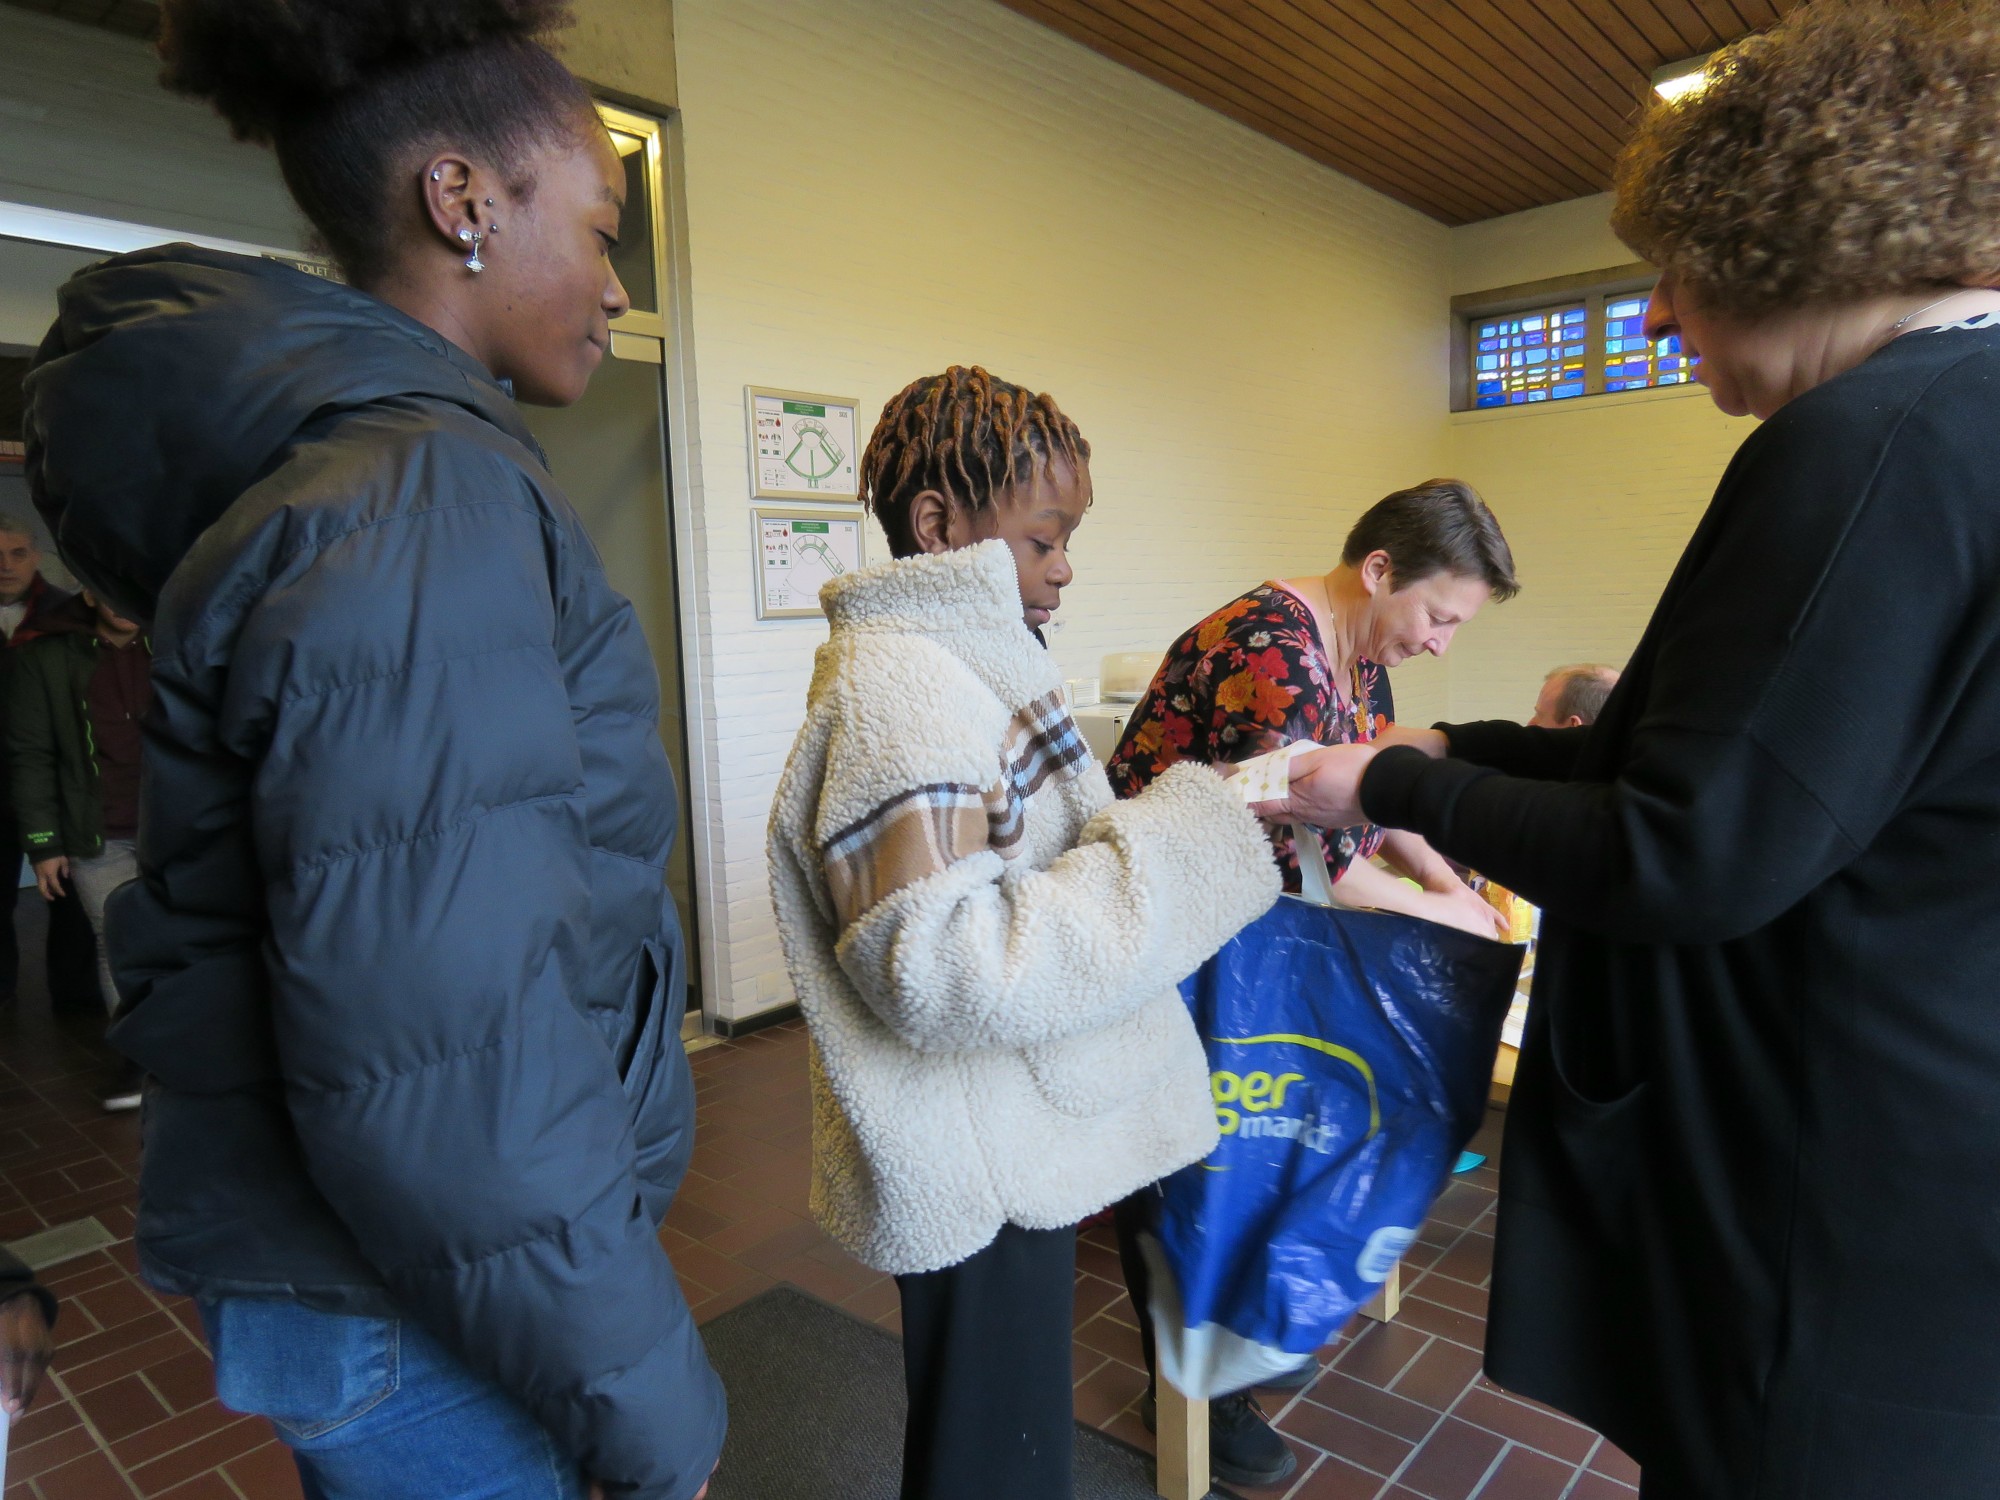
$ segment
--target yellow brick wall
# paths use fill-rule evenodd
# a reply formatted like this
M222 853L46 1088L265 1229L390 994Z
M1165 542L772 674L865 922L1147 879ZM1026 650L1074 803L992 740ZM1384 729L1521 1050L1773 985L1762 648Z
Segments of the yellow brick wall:
M985 0L680 0L675 10L699 405L697 522L700 596L693 602L710 683L694 717L715 745L720 782L707 813L721 836L720 1006L736 1017L788 1000L766 896L762 833L770 792L796 726L821 623L754 620L742 388L747 383L860 396L869 418L907 380L960 360L1054 393L1095 445L1096 507L1080 532L1058 653L1071 675L1092 675L1108 650L1157 650L1194 619L1265 575L1330 567L1350 519L1380 493L1446 467L1448 231ZM1413 715L1445 711L1444 672L1419 666L1397 683Z

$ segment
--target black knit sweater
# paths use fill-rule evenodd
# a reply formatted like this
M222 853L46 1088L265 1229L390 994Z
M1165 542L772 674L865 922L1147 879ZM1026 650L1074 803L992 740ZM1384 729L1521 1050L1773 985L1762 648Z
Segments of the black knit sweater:
M1539 731L1506 724L1445 725L1455 759L1433 762L1408 749L1377 756L1363 781L1365 811L1523 893L1545 909L1544 944L1506 1141L1488 1368L1498 1380L1593 1422L1646 1466L1649 1497L1986 1500L2000 1468L2000 331L1961 329L1911 334L1787 406L1746 441L1724 478L1602 719L1591 730Z

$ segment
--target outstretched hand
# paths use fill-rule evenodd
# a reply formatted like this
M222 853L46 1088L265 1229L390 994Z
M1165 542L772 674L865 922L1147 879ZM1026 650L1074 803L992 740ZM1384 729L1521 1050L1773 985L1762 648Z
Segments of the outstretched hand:
M1355 827L1368 821L1360 806L1360 779L1377 750L1370 744L1327 746L1299 754L1290 762L1288 795L1283 799L1252 804L1251 812L1269 822L1298 822L1319 828L1334 829Z

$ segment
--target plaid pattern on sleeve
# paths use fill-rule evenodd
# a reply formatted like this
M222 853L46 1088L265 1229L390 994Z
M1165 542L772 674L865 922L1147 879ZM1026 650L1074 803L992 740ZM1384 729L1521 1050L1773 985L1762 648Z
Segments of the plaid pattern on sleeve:
M940 783L914 788L897 796L827 841L822 854L829 892L842 927L848 926L888 896L990 846L988 806L991 794L966 784Z
M1020 858L1026 828L1027 802L1053 779L1075 776L1091 761L1088 750L1058 692L1037 700L1015 715L1001 748L1001 763L996 781L985 789L964 783L934 783L902 792L825 842L822 862L834 908L843 929L899 890L946 869L968 856L990 849L1006 861Z

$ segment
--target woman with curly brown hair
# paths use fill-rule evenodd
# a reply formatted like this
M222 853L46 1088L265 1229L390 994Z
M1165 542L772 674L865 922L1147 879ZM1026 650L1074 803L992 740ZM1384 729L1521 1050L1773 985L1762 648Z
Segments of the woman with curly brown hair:
M1622 162L1615 226L1662 270L1648 332L1684 337L1718 406L1767 418L1731 463L1602 719L1589 730L1472 723L1390 736L1402 745L1319 750L1275 813L1413 829L1544 907L1536 1000L1509 1113L1487 1364L1496 1380L1591 1422L1641 1461L1646 1500L1985 1500L2000 1464L2000 1015L1993 1003L2000 925L2000 293L2000 86L2000 13L1987 3L1821 4L1711 63L1703 91L1652 110Z

